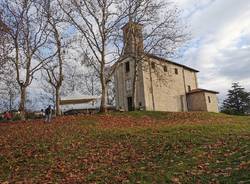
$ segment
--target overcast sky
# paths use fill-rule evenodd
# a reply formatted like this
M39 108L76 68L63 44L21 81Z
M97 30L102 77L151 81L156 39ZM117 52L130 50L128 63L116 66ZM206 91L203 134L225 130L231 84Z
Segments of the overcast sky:
M230 87L232 82L239 81L241 85L250 91L250 0L172 0L183 10L182 15L189 28L192 35L192 39L188 44L187 48L185 48L183 56L180 60L181 63L198 69L201 72L198 74L200 87L215 90L220 92L219 99L221 101Z

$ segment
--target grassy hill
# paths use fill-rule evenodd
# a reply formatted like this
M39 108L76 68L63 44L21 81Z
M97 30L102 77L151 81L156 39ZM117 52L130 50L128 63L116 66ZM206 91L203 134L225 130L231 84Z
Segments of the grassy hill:
M115 113L103 115L85 116L70 116L57 118L50 124L45 124L41 121L0 124L0 182L54 183L171 183L250 183L250 117L232 116L210 113L173 113L151 112L132 112L130 113Z

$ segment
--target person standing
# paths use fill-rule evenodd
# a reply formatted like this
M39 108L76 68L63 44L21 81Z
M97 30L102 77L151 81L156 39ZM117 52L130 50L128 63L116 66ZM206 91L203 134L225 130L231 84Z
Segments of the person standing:
M41 109L41 118L44 119L45 115L44 109Z
M45 110L45 122L51 122L52 112L51 106L49 105Z

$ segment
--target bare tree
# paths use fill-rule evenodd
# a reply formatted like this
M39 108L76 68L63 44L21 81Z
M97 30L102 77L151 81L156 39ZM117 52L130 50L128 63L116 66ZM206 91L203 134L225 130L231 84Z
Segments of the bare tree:
M1 18L1 13L0 16L0 78L1 80L1 75L3 75L5 70L6 70L6 65L8 61L8 54L12 52L13 47L9 44L10 38L8 35L9 28L4 24Z
M94 96L95 95L100 95L101 93L101 89L100 82L98 74L95 70L92 69L94 68L87 68L87 70L85 74L84 73L83 84L85 87L85 92L90 95Z
M92 96L99 96L101 93L101 88L100 79L97 72L95 72L97 71L92 69L94 68L86 68L87 70L85 74L84 72L84 78L82 80L82 84L80 85L84 86L84 93ZM92 102L92 106L94 106L94 102Z
M6 63L5 65L5 69L2 74L2 79L1 77L0 84L1 88L0 89L0 102L1 100L0 106L1 106L0 108L6 110L13 110L16 106L16 100L18 96L19 91L18 90L18 85L15 79L15 78L12 77L15 72L13 69L13 68L10 63Z
M9 29L8 34L10 37L10 44L14 46L14 50L9 56L14 65L16 75L16 79L20 89L20 97L19 108L22 113L22 115L25 110L26 94L26 89L32 82L34 78L34 74L41 69L42 64L49 58L53 56L45 57L48 55L48 51L45 51L43 48L47 41L48 33L46 32L47 22L46 18L43 15L42 9L42 5L39 1L33 0L2 0L0 3L2 14L4 18L5 23Z
M43 69L41 72L41 78L39 80L40 84L40 88L41 92L39 96L40 102L43 106L48 106L48 104L51 104L54 108L56 104L55 89L49 82L48 84L48 78L47 74Z
M13 106L14 106L14 102L17 96L17 86L16 82L13 78L12 76L14 72L12 68L8 62L7 55L11 52L11 48L8 43L9 41L8 33L9 29L4 23L1 18L1 13L0 15L0 87L1 85L0 92L0 100L1 98L0 108L4 110L12 110Z
M114 58L114 51L109 49L113 46L112 41L116 31L121 25L124 21L127 16L125 9L121 9L122 0L69 0L63 3L60 3L60 6L68 18L68 20L78 31L82 36L86 44L88 52L89 58L93 58L89 62L98 74L100 80L102 93L101 98L101 102L100 111L105 113L107 102L107 86L110 76L110 75L105 72L107 66L111 65L118 57Z
M63 73L64 57L66 50L66 46L63 42L62 39L63 31L61 28L61 26L67 27L66 26L62 20L63 20L63 14L59 11L55 11L55 10L58 6L57 1L53 0L46 0L45 3L46 1L44 8L45 15L47 18L49 26L48 27L50 33L51 31L52 35L50 41L51 42L50 46L55 47L56 51L55 50L56 56L56 57L52 59L52 61L44 65L43 68L46 72L47 76L46 80L55 90L55 103L56 115L60 115L60 90L62 85L63 79Z
M57 66L51 67L53 66L45 66L44 69L45 70L47 74L46 81L54 88L55 94L55 103L56 115L60 115L60 89L62 84L63 78L62 71L61 73L59 68L59 74L57 70L56 72ZM60 69L60 64L59 67Z
M80 64L72 61L68 63L65 63L64 68L64 78L61 90L61 95L66 96L71 94L75 92L84 93L85 91L85 87L83 83L84 79L84 71Z

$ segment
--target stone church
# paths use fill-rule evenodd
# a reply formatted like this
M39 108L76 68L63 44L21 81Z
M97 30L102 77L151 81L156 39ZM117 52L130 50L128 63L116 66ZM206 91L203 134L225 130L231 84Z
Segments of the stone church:
M150 54L146 54L143 50L144 46L142 36L143 26L129 21L123 28L124 40L124 49L123 56L115 72L116 102L116 108L126 111L130 111L134 109L138 109L150 111L165 111L178 112L197 111L218 112L218 105L217 96L218 92L210 90L198 88L197 74L199 71L190 67Z

